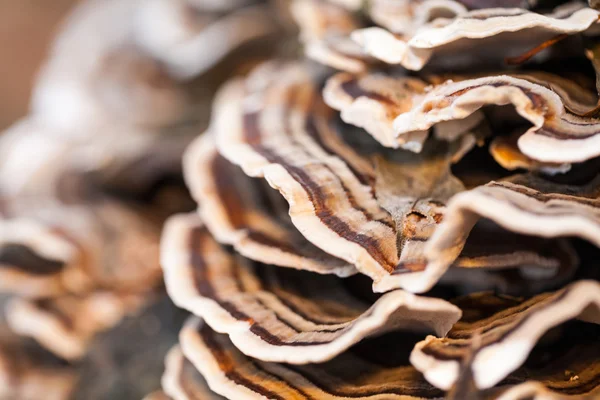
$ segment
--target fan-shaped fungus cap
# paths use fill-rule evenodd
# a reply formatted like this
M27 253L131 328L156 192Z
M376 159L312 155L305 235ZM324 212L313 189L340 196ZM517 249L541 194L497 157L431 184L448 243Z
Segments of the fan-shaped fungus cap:
M184 158L186 180L191 191L200 206L199 211L203 221L212 234L220 243L233 245L238 252L248 258L269 264L323 273L331 273L344 277L356 273L355 267L342 260L329 255L307 241L291 223L287 214L287 206L281 197L265 183L260 180L250 178L238 167L230 163L217 152L213 136L209 133L205 133L190 146Z
M341 135L344 128L332 118L330 109L323 105L311 82L307 70L299 64L279 65L272 63L261 66L246 81L236 80L225 87L216 101L213 129L219 152L231 162L240 165L246 174L253 177L263 177L282 194L289 204L289 214L294 225L308 240L326 252L355 265L358 271L372 277L375 291L385 291L400 287L417 292L428 290L441 277L426 269L427 258L424 252L427 241L444 218L445 204L452 196L464 190L462 183L450 173L450 166L465 153L465 137L460 136L453 142L445 142L452 136L449 130L438 132L445 140L430 140L425 149L418 155L407 152L385 152L382 147L363 146L360 138L352 138L356 143L350 146ZM513 257L520 252L506 252L506 247L491 244L476 259L456 261L458 265L497 266L514 266L525 258ZM527 258L535 264L541 259L537 253L530 253ZM371 156L358 154L366 147L372 148ZM466 142L467 149L475 143L471 140ZM435 269L442 274L447 268Z
M411 111L398 116L393 123L397 135L408 134L412 132L425 130L440 122L466 118L485 105L513 103L518 113L534 125L518 139L518 146L522 153L535 160L558 163L570 163L584 161L599 155L597 143L600 137L596 135L597 122L594 118L581 117L566 112L560 96L552 90L522 78L515 78L508 76L493 76L443 84L428 92Z
M599 12L583 6L579 1L560 6L552 13L547 15L516 8L494 8L470 11L460 14L453 18L439 18L407 35L395 34L379 27L371 27L352 32L352 38L361 45L364 51L374 57L390 64L398 64L410 70L420 70L428 63L434 54L438 54L439 58L456 57L461 54L484 55L486 59L519 55L533 47L553 39L558 35L571 35L586 31L597 22ZM489 48L494 48L495 52L491 53Z
M248 355L264 360L300 364L328 360L365 337L390 330L433 331L442 336L460 316L460 311L443 300L416 296L402 291L393 291L384 295L371 305L353 295L336 277L253 263L227 253L211 236L195 214L174 216L166 225L161 246L161 258L168 292L175 303L201 317L217 331L227 333L235 345Z
M348 351L325 363L298 366L265 362L247 357L236 348L226 335L218 334L197 318L193 318L184 327L180 335L181 348L186 358L190 360L204 377L213 391L228 398L250 399L299 397L338 399L352 398L359 399L379 398L392 399L429 399L440 398L443 394L427 383L414 369L402 362L390 362L391 355L403 353L402 340L389 343L389 347L385 349L377 344L370 346L367 342L363 350L355 352ZM374 363L374 359L387 359L387 363L382 361Z
M208 70L224 57L243 44L276 33L279 28L273 22L275 16L270 9L263 5L251 5L251 1L236 1L229 4L224 3L220 10L215 10L213 4L191 0L150 0L142 4L133 21L135 41L154 58L167 66L169 73L180 80L193 78Z
M429 337L416 345L411 356L411 363L424 374L428 381L440 388L449 389L458 376L460 360L468 354L469 350L468 344L477 336L481 342L473 358L472 369L475 383L480 388L492 387L521 366L541 336L552 328L576 317L594 324L600 323L600 284L592 281L579 281L555 292L542 294L527 300L522 300L491 296L487 294L478 294L461 299L456 302L464 311L464 319L455 325L446 338L440 339ZM591 358L590 372L597 368L598 359ZM597 358L598 346L592 345L589 349Z
M428 269L432 274L441 273L460 255L471 228L482 218L490 219L508 230L534 236L547 237L576 236L587 240L600 247L599 238L598 212L594 208L598 206L598 177L582 185L570 185L555 183L534 175L518 175L506 180L497 182L493 181L486 185L458 194L449 202L444 221L438 228L427 245Z
M65 23L52 48L51 56L41 71L33 93L32 114L43 121L44 126L58 127L62 136L78 137L97 133L92 127L103 127L108 130L117 122L157 127L175 123L190 106L181 86L181 81L200 75L240 45L277 31L277 24L272 24L265 7L249 8L235 11L235 5L231 4L233 12L227 15L214 11L214 7L183 0L150 0L145 2L110 0L106 1L87 1L77 6ZM214 12L199 12L205 5Z
M325 65L338 69L356 73L364 71L374 60L365 53L358 44L351 40L350 34L363 26L360 21L351 11L332 3L315 0L294 0L291 4L291 12L300 29L300 39L304 45L304 50L307 57Z
M459 16L467 11L466 7L460 1L448 0L401 0L397 1L381 0L373 0L368 5L368 14L376 24L387 29L396 34L407 35L411 35L431 21L441 18L450 18Z

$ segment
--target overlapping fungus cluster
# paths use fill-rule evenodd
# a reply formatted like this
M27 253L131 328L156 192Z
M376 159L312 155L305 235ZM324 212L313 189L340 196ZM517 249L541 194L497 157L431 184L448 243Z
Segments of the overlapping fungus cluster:
M183 158L185 180L199 206L197 212L173 216L164 227L160 252L167 290L176 304L195 314L181 330L179 345L167 357L162 396L177 399L431 399L534 399L597 398L600 394L600 285L597 281L600 238L600 124L594 68L598 68L598 10L582 2L487 0L294 0L288 5L306 55L292 59L276 58L223 85L214 101L209 129L190 144Z
M72 391L80 361L97 335L161 296L162 276L172 301L194 314L181 330L179 342L167 356L162 392L148 398L181 400L228 399L591 399L600 397L600 289L597 259L600 255L600 79L599 2L570 2L555 0L288 0L265 3L241 0L85 0L65 23L36 84L30 114L0 137L0 290L9 294L0 331L0 398L66 400ZM239 76L226 82L214 97L208 130L197 137L213 86L232 73ZM199 208L195 212L179 182L182 164L185 182ZM258 46L229 59L232 50L252 40ZM263 52L278 54L244 74ZM289 57L297 43L305 54Z

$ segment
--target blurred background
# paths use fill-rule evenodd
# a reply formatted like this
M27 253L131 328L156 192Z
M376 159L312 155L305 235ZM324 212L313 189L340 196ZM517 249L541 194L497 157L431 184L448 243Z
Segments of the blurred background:
M159 388L161 376L164 368L163 359L168 349L177 339L177 333L186 314L174 307L168 299L164 298L135 318L127 318L115 329L100 335L84 361L78 365L80 375L73 399L78 400L102 399L111 400L141 399L144 395ZM4 130L27 114L33 85L38 71L48 54L49 48L62 21L79 0L0 0L0 130ZM0 295L0 304L4 305L7 298Z
M26 114L31 90L35 75L46 54L58 24L77 0L0 0L0 94L0 129L5 129L13 122Z
M9 366L3 372L18 379L0 378L0 400L39 400L40 389L44 400L65 399L49 395L47 373L57 370L73 371L76 379L67 378L69 400L121 400L140 399L159 388L166 353L177 341L178 332L187 314L173 305L164 291L158 257L158 240L163 219L170 213L191 211L195 206L185 188L181 174L181 154L186 144L207 128L211 99L219 84L234 74L241 74L282 48L295 53L298 46L288 46L279 33L280 26L262 9L238 12L240 4L256 6L254 0L233 0L229 8L218 0L218 10L202 10L192 1L153 2L174 12L155 32L155 19L141 37L151 36L147 43L159 45L158 54L165 54L160 35L179 33L178 27L184 25L183 58L188 74L184 77L165 69L165 62L139 50L143 46L128 36L129 19L127 0L97 0L0 0L0 130L4 131L0 145L0 175L3 219L17 219L11 207L35 214L46 212L47 202L68 213L77 207L85 209L85 218L78 213L56 222L61 228L64 221L83 219L91 223L87 229L75 229L82 258L71 257L60 266L61 282L71 279L62 277L63 266L85 264L83 275L89 273L89 286L78 285L50 294L34 293L32 302L72 331L77 339L91 337L82 355L68 357L45 350L28 335L16 335L8 320L5 305L22 298L12 287L8 296L0 292L0 364ZM95 3L75 19L83 22L70 31L69 44L56 51L37 91L38 108L28 116L33 87L63 21L76 5ZM78 312L80 304L99 293L110 296L125 308L128 295L143 299L114 324L95 324L96 318L102 320L103 307L94 307L97 313ZM98 26L112 30L113 16L126 16L121 30L116 29L120 47L116 49L88 44L102 42L106 36L96 30ZM201 33L213 23L230 33L229 41L209 40ZM105 203L131 217L124 225L102 209ZM122 277L143 277L134 290L122 282ZM106 64L96 63L97 68L81 68L90 57L101 57ZM163 8L149 8L149 16L163 22ZM42 334L51 331L37 319L32 325L34 332ZM98 242L84 240L95 227L101 227ZM139 258L131 242L146 250ZM112 137L121 140L117 153ZM157 228L156 237L142 234ZM97 12L106 8L118 14ZM94 254L92 262L82 255ZM68 306L53 307L64 300ZM134 221L145 228L136 230ZM19 255L29 247L20 246ZM86 110L98 111L90 117ZM46 363L49 367L35 375ZM11 337L3 342L3 333ZM21 390L16 398L12 390Z

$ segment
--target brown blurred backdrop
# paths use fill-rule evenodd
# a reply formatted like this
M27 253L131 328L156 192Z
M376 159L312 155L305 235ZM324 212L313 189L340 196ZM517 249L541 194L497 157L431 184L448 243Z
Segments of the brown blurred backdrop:
M78 0L0 0L0 129L4 129L17 119L26 114L30 94L36 71L45 56L56 28L69 9Z

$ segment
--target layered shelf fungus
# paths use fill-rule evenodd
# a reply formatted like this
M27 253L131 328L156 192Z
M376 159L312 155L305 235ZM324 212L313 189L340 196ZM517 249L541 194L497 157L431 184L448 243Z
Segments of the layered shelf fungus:
M453 61L463 65L471 61L477 62L480 57L491 60L497 57L509 57L522 54L548 41L556 40L557 35L566 36L582 33L594 29L598 19L598 11L589 8L580 2L571 2L560 6L548 13L544 13L510 7L486 8L460 13L457 6L446 6L446 10L440 10L440 14L445 14L451 17L441 16L430 21L420 17L416 24L407 29L389 30L384 27L369 27L354 31L351 36L363 49L366 53L388 64L399 65L410 70L422 70L429 62L449 63ZM416 1L418 9L422 9L424 5L435 1ZM407 8L414 12L415 6ZM444 3L456 3L451 0Z
M176 216L167 223L161 248L167 290L175 303L201 317L215 330L228 334L233 342L246 354L266 360L299 364L324 361L338 354L365 337L396 329L429 331L442 335L460 318L460 310L443 300L418 296L402 291L391 291L370 304L353 294L335 276L314 276L314 274L254 263L227 253L210 235L196 215Z
M161 395L174 399L505 399L591 399L599 396L600 285L597 261L600 254L600 133L598 116L597 59L598 11L592 3L551 1L468 1L438 0L398 1L297 0L289 2L289 23L296 22L304 56L276 57L225 83L214 97L210 126L189 145L182 160L186 184L199 208L170 218L163 229L160 252L167 291L175 304L193 314L180 332L179 341L166 358Z
M354 399L555 400L600 398L600 73L600 32L598 2L547 0L294 0L268 2L237 0L96 0L84 1L64 26L37 83L30 114L0 137L0 291L9 294L3 312L7 333L45 353L30 371L35 383L51 357L62 363L53 382L67 390L100 333L117 329L162 296L182 309L183 328L167 320L178 311L173 307L143 325L160 350L149 354L165 366L163 377L152 380L146 400L267 399ZM12 378L12 358L29 360L27 353L10 354L3 382L17 390L28 382ZM172 328L171 341L161 339L164 327Z
M184 173L193 196L202 206L199 211L212 235L221 243L233 246L241 254L251 259L269 264L327 274L332 273L342 277L349 276L357 272L354 266L321 250L306 240L293 226L287 213L287 203L266 183L249 178L241 169L220 155L217 151L213 135L206 133L190 146L184 157Z
M461 361L470 356L469 365L475 385L480 388L489 388L501 382L515 370L515 380L520 373L548 383L550 387L564 384L571 394L585 394L591 387L598 395L600 388L593 388L599 352L597 341L599 330L597 325L600 320L600 284L592 281L580 281L555 292L542 294L527 300L499 296L488 293L476 294L456 299L455 303L463 309L463 319L455 325L445 338L429 337L416 345L411 355L411 362L416 368L424 373L428 380L436 386L445 389L450 389L459 377ZM540 365L532 361L528 362L528 357L538 342L540 347L546 346L555 347L557 354L548 357L548 364ZM566 331L571 326L576 326L588 335L575 340L572 348L559 350L561 339L573 333ZM556 368L574 371L566 362L574 363L579 378L563 382L553 382ZM578 319L585 322L569 325L570 319ZM566 364L559 366L552 365L559 359ZM577 354L569 360L568 355Z

